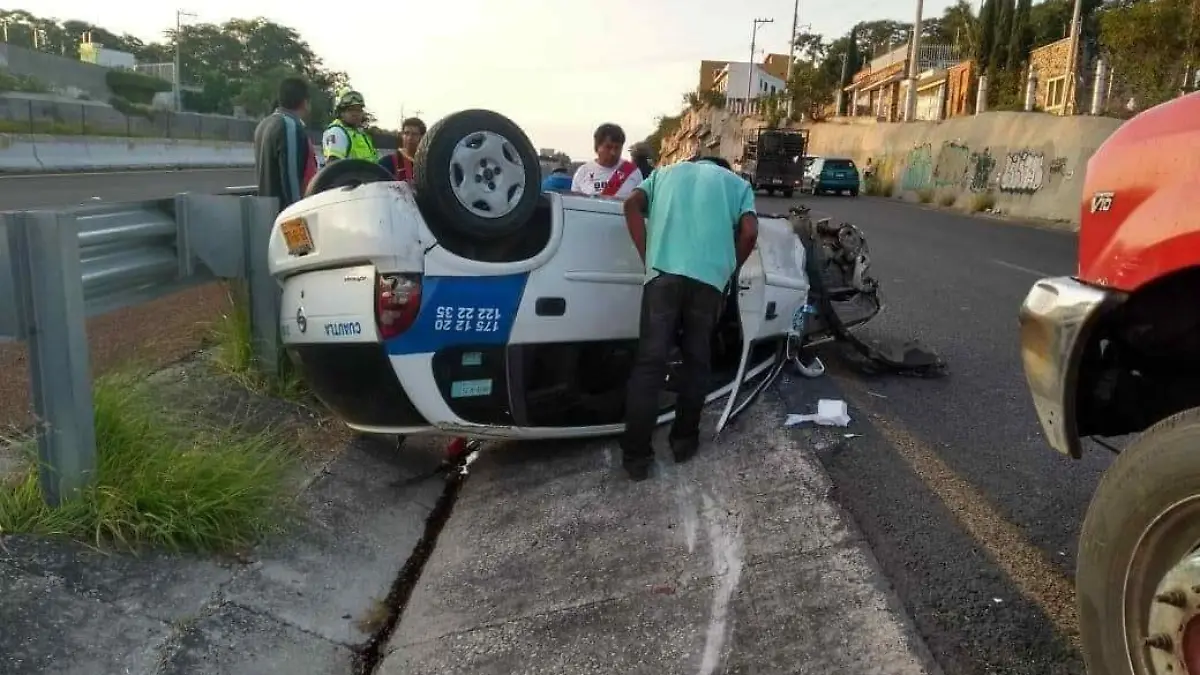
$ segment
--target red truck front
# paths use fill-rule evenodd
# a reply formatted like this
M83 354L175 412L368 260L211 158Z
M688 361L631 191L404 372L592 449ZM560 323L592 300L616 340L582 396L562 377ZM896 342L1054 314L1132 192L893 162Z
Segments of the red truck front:
M1082 192L1078 275L1039 280L1030 291L1020 311L1020 342L1024 368L1038 416L1052 448L1077 459L1083 455L1083 438L1133 437L1126 442L1102 442L1119 454L1097 488L1080 534L1076 579L1080 627L1085 659L1091 675L1200 675L1200 349L1200 94L1192 94L1148 110L1120 127L1090 158Z

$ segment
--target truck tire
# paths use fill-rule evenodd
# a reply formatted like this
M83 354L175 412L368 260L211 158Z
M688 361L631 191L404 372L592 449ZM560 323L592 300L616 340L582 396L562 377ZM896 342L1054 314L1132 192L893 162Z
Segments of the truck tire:
M784 198L792 198L794 195L794 190L792 189L786 189L782 191L782 194Z
M528 223L536 208L540 193L540 167L536 150L524 131L509 118L488 110L473 109L452 113L431 127L418 148L414 163L416 198L430 228L437 234L439 229L446 228L461 237L478 242L492 241L514 235Z
M341 159L326 165L315 174L305 190L304 196L308 197L328 190L342 188L352 188L365 183L394 180L387 170L375 162L358 159Z
M1076 575L1078 612L1084 659L1090 675L1149 675L1168 671L1185 674L1188 670L1178 658L1185 628L1194 653L1200 659L1200 611L1200 581L1190 580L1200 574L1200 564L1189 568L1180 563L1192 557L1200 538L1200 409L1191 409L1163 420L1142 433L1117 458L1103 476L1089 506L1080 535Z

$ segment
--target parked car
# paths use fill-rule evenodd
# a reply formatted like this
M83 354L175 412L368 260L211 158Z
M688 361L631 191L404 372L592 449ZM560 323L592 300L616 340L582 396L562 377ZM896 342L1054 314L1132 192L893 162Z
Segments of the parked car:
M838 194L846 191L852 196L858 196L860 189L860 178L858 169L853 160L846 158L813 156L806 159L806 163L802 186L804 190L814 195L830 192Z
M488 110L471 110L450 115L428 130L415 158L415 185L393 182L375 163L344 160L330 165L313 178L307 197L279 214L269 241L270 271L282 286L281 339L312 390L350 427L369 434L434 433L496 438L563 438L612 434L621 432L625 391L637 344L644 266L627 233L620 200L540 191L537 153L523 131L508 118ZM880 308L864 240L854 226L812 222L802 209L790 216L760 216L759 246L729 285L727 307L713 335L714 374L708 399L727 398L722 424L740 412L780 372L789 335L807 303L828 299L841 323L851 326L870 320ZM817 340L830 335L829 316L814 315L793 340ZM673 394L662 398L661 422L672 418Z
M1198 177L1200 169L1200 94L1191 94L1143 112L1117 129L1090 158L1084 180L1076 275L1038 280L1028 294L1019 313L1022 360L1033 401L1049 446L1068 457L1082 458L1089 437L1118 454L1096 488L1080 532L1075 579L1082 652L1090 675L1181 675L1200 672L1200 304L1200 233Z

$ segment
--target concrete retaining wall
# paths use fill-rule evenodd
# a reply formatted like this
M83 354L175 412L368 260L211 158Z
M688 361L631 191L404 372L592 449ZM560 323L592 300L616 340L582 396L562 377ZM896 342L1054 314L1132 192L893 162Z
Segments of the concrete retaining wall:
M0 134L0 173L17 173L94 171L163 168L247 167L254 164L252 144L221 141L189 141L170 139L131 139L112 137L59 137L53 136Z
M942 122L887 123L846 121L827 122L811 126L810 155L852 157L862 168L871 157L878 168L877 176L894 184L894 194L910 196L924 192L938 203L952 195L956 206L968 208L977 195L989 194L994 198L996 211L1013 216L1067 221L1078 224L1086 162L1105 139L1121 124L1120 120L1087 116L1063 117L1039 113L992 112L976 116L956 118Z

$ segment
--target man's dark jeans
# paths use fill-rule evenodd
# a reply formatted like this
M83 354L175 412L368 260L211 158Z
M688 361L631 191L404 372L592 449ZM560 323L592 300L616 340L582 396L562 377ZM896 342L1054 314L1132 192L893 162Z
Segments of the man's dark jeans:
M687 459L699 444L699 425L710 377L711 339L723 305L723 294L712 286L687 277L663 273L645 285L642 300L638 354L628 385L625 419L626 429L621 443L625 467L644 468L652 461L651 439L659 412L659 395L664 386L670 353L679 335L683 362L679 375L676 415L670 434L670 443L678 459Z

